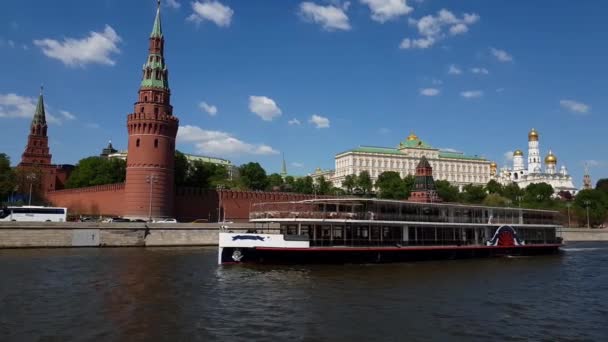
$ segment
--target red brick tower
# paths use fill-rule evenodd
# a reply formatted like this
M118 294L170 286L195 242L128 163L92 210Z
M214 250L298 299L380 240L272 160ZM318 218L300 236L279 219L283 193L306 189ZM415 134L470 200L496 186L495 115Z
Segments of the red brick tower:
M432 168L425 156L422 156L419 163L416 168L415 181L412 191L408 200L415 202L441 202L441 200L437 194L432 173Z
M135 218L149 218L174 217L174 164L175 142L179 121L177 117L173 116L173 109L170 103L170 91L168 83L168 71L165 64L164 55L164 38L161 27L160 8L159 0L152 32L149 39L149 54L143 69L143 77L139 91L138 101L134 104L134 113L127 115L127 125L129 137L128 146L127 169L125 191L125 216Z

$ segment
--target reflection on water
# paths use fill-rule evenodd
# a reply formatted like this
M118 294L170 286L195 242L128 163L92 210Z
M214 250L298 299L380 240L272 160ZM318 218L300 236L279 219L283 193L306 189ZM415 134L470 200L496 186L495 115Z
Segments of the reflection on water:
M216 266L216 249L192 248L0 250L0 340L26 341L31 340L188 340L351 341L456 340L604 340L608 333L608 244L569 244L559 256L430 262L380 265L244 266Z

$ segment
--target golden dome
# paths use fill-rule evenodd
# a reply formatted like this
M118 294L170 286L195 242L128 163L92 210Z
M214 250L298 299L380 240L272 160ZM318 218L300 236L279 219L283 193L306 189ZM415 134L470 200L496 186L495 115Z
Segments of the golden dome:
M513 156L523 156L523 152L520 150L518 149L514 151Z
M491 168L497 168L497 163L493 162L491 162L490 165Z
M536 129L532 128L528 135L529 141L538 141L539 137L539 135Z
M549 154L546 156L545 161L546 164L557 164L557 160L556 156L551 152L553 151L549 151Z
M407 141L412 141L419 140L418 136L413 132L412 131L408 137L407 136Z

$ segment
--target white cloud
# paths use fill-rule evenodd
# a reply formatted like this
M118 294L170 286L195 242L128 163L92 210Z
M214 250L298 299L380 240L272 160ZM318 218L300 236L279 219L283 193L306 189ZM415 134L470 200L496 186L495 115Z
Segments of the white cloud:
M0 118L22 118L31 119L36 111L37 98L17 95L13 93L7 94L0 94ZM55 116L49 111L48 106L45 106L45 113L47 122L54 124L61 125L64 120L73 120L77 117L67 111L59 111L60 117Z
M225 132L219 131L204 130L197 126L186 125L179 127L177 138L179 143L193 143L196 149L197 153L219 156L256 155L271 155L280 153L269 146L264 144L252 144L244 142Z
M468 32L469 29L467 25L462 23L461 23L451 26L449 30L450 34L455 35L462 34Z
M513 157L514 151L508 151L503 154L504 158L507 162L511 162L513 161Z
M42 49L43 53L47 56L59 60L68 66L84 66L87 64L99 64L112 66L116 64L111 55L120 52L117 44L121 42L121 38L111 26L106 25L103 32L90 32L88 36L82 39L66 38L62 41L50 39L34 40L34 44Z
M349 5L348 1L342 8L331 5L324 6L309 2L302 2L300 5L300 15L304 20L320 24L324 29L329 31L338 30L350 30L351 28L348 17L345 13Z
M491 53L501 62L510 62L514 59L513 58L510 54L503 50L492 48L491 49Z
M435 88L423 88L419 90L420 94L420 95L427 96L435 96L439 95L440 91L439 89Z
M465 13L460 19L447 9L441 9L435 16L429 15L423 17L417 20L413 19L408 20L409 23L417 28L418 32L421 37L416 39L405 39L400 43L400 48L405 49L414 48L425 49L430 47L440 40L446 38L445 28L449 27L449 31L450 35L458 35L468 32L469 26L474 24L480 19L479 15Z
M64 110L60 110L60 113L64 119L69 120L75 120L76 118L76 116L69 112Z
M13 40L8 40L8 45L12 48L14 48L15 44Z
M450 65L448 70L448 74L454 75L458 75L462 74L462 70L455 65L451 64L453 65Z
M313 114L315 115L312 115L310 120L308 121L316 125L316 128L329 128L330 126L330 120L327 118L319 115Z
M564 100L560 100L560 105L571 112L575 113L584 114L588 113L591 108L589 105L579 102L573 100L569 100L568 99Z
M288 121L289 126L290 125L299 125L302 123L296 118L294 118Z
M174 8L172 9L177 9L181 7L181 4L176 0L166 0L165 2L167 7Z
M206 20L210 21L221 27L226 27L230 26L234 11L229 7L217 1L203 0L205 1L196 1L192 3L193 12L187 19L188 21L192 21L196 23L200 23Z
M471 72L475 74L489 75L489 71L486 68L474 67L475 68L471 68Z
M257 115L265 121L271 121L275 118L281 116L282 112L274 100L265 96L249 96L249 108L251 112Z
M472 90L470 91L464 91L460 93L461 96L468 99L479 98L483 96L483 91L477 90Z
M439 148L440 151L455 153L461 153L463 152L459 150L454 148L449 148L449 147L447 148Z
M217 114L218 110L216 106L207 104L205 101L199 103L199 109L200 109L205 112L211 116L215 116Z
M290 164L292 167L299 168L303 168L304 166L304 164L302 163L297 162L293 162Z
M406 0L360 0L362 4L368 5L372 13L371 18L376 21L382 23L386 22L386 21L398 18L400 16L409 14L414 9L408 6Z
M399 47L402 49L408 49L412 48L425 49L430 47L435 43L435 39L431 37L424 37L426 38L412 39L406 38L402 40Z

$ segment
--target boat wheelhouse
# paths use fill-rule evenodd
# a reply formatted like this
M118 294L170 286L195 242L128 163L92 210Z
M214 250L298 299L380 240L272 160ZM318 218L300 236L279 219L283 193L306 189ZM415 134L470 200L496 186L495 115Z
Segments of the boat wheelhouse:
M482 257L508 255L530 255L556 253L561 245L561 238L556 234L561 222L559 213L554 211L468 205L449 203L425 203L389 200L350 198L334 198L309 200L294 202L255 203L250 212L250 222L255 223L256 229L248 233L220 232L218 262L322 263L329 262L349 263L364 262L387 262L452 258Z

